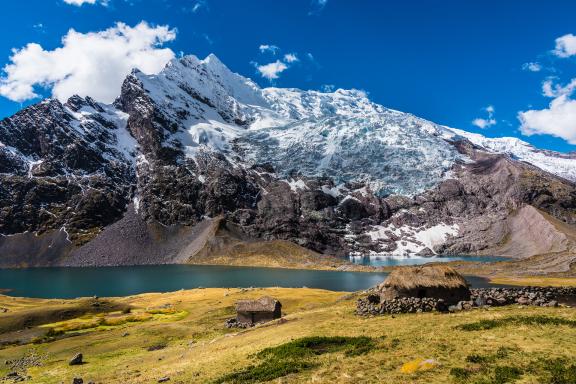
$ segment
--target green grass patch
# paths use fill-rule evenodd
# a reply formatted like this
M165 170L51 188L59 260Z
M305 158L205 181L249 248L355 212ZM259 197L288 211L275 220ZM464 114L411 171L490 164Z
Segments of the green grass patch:
M564 357L552 359L542 358L532 359L527 361L522 364L514 364L513 352L522 353L516 348L504 347L500 347L495 353L483 355L475 354L469 355L464 359L469 365L465 367L455 367L450 369L450 374L454 381L458 383L483 384L502 384L513 383L517 381L524 375L532 382L543 384L576 384L576 362ZM524 355L525 359L530 355Z
M260 358L290 359L299 358L306 356L321 355L327 353L331 353L344 351L346 356L357 356L369 352L375 345L374 341L368 337L306 337L289 342L276 347L267 348L259 352L256 356Z
M500 319L485 319L473 323L463 324L456 327L458 329L466 331L477 331L488 330L509 325L546 326L563 326L576 327L576 320L572 320L555 317L551 317L538 315L532 316L513 316Z
M500 384L513 383L522 376L522 370L516 367L510 366L498 366L495 367L491 384Z
M471 354L473 355L468 355L465 360L466 360L466 362L478 364L484 364L490 361L488 357L486 356L475 354Z
M456 382L462 383L481 384L504 384L513 383L519 379L523 374L523 370L514 366L500 365L495 367L483 366L481 369L475 370L468 368L456 367L450 369L450 375L454 378Z
M269 360L260 364L251 366L242 370L226 375L214 382L219 383L254 383L270 381L287 375L301 372L315 367L318 364L306 361L293 361Z
M471 377L473 373L469 370L465 368L459 367L453 367L455 368L451 368L450 373L451 376L459 382L465 382Z
M484 354L474 354L468 355L464 360L470 365L466 367L458 367L450 369L450 375L454 378L456 382L464 383L483 384L500 384L513 383L521 377L524 372L521 368L507 364L505 360L511 357L512 352L520 352L517 348L501 346L494 353Z
M315 357L325 354L340 352L349 357L363 355L375 348L376 344L373 338L365 337L323 337L317 336L301 338L275 347L267 348L257 353L254 357L262 361L260 364L250 366L217 379L214 383L253 383L270 381L287 375L296 373L316 367L319 364L315 361Z
M539 382L543 384L576 384L576 362L561 358L556 359L541 359L535 364L532 365L536 367L539 378L540 376Z

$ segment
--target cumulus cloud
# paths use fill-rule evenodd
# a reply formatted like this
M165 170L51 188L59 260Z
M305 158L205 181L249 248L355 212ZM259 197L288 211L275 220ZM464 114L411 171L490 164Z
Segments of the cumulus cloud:
M522 69L526 71L535 72L539 72L543 69L541 64L536 62L529 62L522 65Z
M296 54L292 53L289 53L284 55L284 61L288 63L291 63L299 61L299 60Z
M558 78L548 78L542 84L542 94L552 99L547 108L539 109L532 109L518 112L518 118L521 124L520 129L521 133L528 136L535 135L551 135L565 140L571 144L576 145L576 101L572 97L576 89L576 78L571 79L569 82L563 85L557 83ZM568 58L576 55L576 36L572 34L567 34L560 37L555 40L555 48L551 53L560 58Z
M555 40L556 45L553 53L557 56L561 58L565 58L570 57L576 55L576 36L572 34L567 34L560 37Z
M267 44L263 44L259 46L259 49L262 53L269 52L275 55L280 49L278 46L274 45Z
M92 5L97 3L102 5L107 6L109 2L109 0L62 0L67 4L77 6L81 6L84 4L88 4Z
M295 66L300 66L297 64L301 61L299 53L293 52L284 54L278 46L269 44L263 44L259 46L260 53L271 52L274 56L278 55L279 59L276 59L276 61L261 65L257 62L253 61L251 63L256 69L258 74L272 82L274 80L279 78L281 73L288 69L292 68ZM309 53L301 55L304 61L303 65L309 61L316 65L313 56Z
M279 74L289 68L284 62L278 60L268 64L263 65L259 65L256 67L261 76L271 81L279 78Z
M550 103L548 108L537 110L531 110L519 112L518 117L521 123L520 131L525 135L529 136L534 135L552 135L563 139L572 144L576 145L576 100L569 98L576 90L576 79L572 79L568 84L564 85L555 84L550 78L543 83L543 95L554 99Z
M576 100L572 100L567 95L563 95L556 98L550 103L549 108L540 110L529 110L524 112L520 112L518 116L521 122L521 132L526 136L547 134L561 138L571 144L576 145Z
M158 73L175 55L171 49L160 47L165 43L175 39L176 31L166 26L151 26L144 21L133 27L120 23L109 29L97 32L81 33L71 29L62 39L62 46L53 50L46 50L39 44L31 43L20 49L15 49L8 65L4 67L4 75L0 79L0 94L14 101L22 101L39 97L34 88L40 86L51 89L53 96L61 100L65 100L74 94L85 96L89 95L100 101L112 102L119 93L121 84L132 68L138 68L146 74Z
M487 114L487 118L477 118L472 121L472 124L481 129L486 129L498 123L494 117L495 110L494 107L490 105L484 109Z

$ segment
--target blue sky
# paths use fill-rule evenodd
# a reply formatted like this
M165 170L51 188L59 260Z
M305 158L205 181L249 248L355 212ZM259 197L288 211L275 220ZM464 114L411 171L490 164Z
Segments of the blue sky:
M0 117L8 116L25 105L35 102L20 86L33 85L37 96L50 96L54 84L55 94L65 94L77 79L86 82L92 73L76 68L62 74L60 59L66 65L85 54L94 61L91 71L109 70L111 74L124 70L125 64L107 62L109 55L93 54L89 44L98 44L109 35L98 35L93 39L83 40L84 34L109 30L109 34L118 34L117 22L126 23L127 35L141 20L148 23L138 36L153 32L156 45L148 42L146 62L153 70L169 55L192 54L203 57L213 52L231 69L253 79L263 86L270 85L308 89L355 88L366 90L372 100L388 107L412 113L435 122L491 136L517 136L539 147L563 151L576 151L576 102L572 98L576 85L576 22L576 1L446 1L293 0L287 1L239 0L7 0L2 3L3 21L0 26L0 67L12 64L13 48L21 49L31 42L41 45L17 62L17 75L4 72L1 76ZM63 46L62 38L72 28L81 34L75 47L53 54L53 50ZM523 126L517 115L529 110ZM88 1L81 6L66 3ZM270 78L263 77L259 65ZM292 60L287 54L294 54L298 60Z

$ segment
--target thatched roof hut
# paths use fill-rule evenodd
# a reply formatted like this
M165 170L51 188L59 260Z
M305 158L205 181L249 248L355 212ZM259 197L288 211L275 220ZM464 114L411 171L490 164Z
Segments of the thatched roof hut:
M277 300L271 297L266 296L256 300L241 300L236 303L237 321L239 323L255 324L259 322L263 322L273 320L281 317L281 303Z
M454 268L444 265L432 265L428 266L403 267L393 270L387 278L379 287L382 300L389 300L398 297L417 297L419 298L430 297L444 300L448 304L455 304L460 301L470 300L470 294L469 285L462 275L460 275Z

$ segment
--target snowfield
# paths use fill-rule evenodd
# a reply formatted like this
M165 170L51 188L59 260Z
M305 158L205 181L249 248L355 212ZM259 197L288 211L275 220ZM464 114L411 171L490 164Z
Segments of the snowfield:
M489 151L505 153L516 159L527 162L569 180L576 181L576 159L549 151L540 151L519 139L511 138L490 139L481 135L441 126L409 114L386 108L370 101L364 91L340 89L330 93L278 88L261 88L251 80L232 72L212 54L203 60L190 56L171 61L159 75L148 75L134 71L154 103L159 106L165 116L179 127L178 132L172 134L175 140L183 145L188 156L194 157L199 150L218 151L236 165L239 157L244 165L271 164L277 172L288 180L294 171L309 177L330 175L337 185L358 182L367 183L372 190L380 195L398 194L413 195L433 187L449 176L455 160L468 161L448 142L458 137L465 138Z
M418 228L414 228L409 226L397 227L393 224L386 226L379 225L375 226L374 230L366 233L373 241L384 240L390 240L392 236L401 239L396 241L396 249L390 254L393 256L403 256L412 254L416 254L427 248L434 253L435 246L443 244L449 236L457 236L460 227L456 224L452 225L441 223L426 229Z

